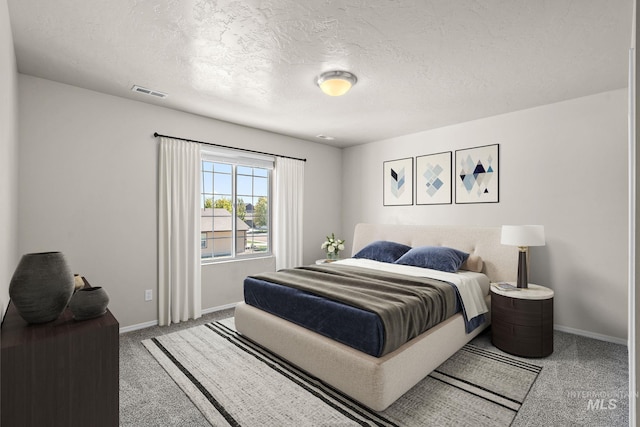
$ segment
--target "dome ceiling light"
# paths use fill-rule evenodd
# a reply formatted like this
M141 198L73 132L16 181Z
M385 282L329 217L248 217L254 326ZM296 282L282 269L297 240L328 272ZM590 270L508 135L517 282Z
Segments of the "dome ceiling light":
M352 86L356 84L357 80L356 76L354 74L344 71L329 71L323 73L317 78L316 83L324 93L330 96L341 96L348 92Z

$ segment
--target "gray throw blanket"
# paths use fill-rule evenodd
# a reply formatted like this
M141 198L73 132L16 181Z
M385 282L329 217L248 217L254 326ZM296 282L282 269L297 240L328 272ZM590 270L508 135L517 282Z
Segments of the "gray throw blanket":
M456 302L456 294L452 285L446 282L429 278L415 277L357 267L334 264L303 266L295 269L284 269L277 272L263 273L252 277L301 290L371 312L376 313L380 318L384 327L384 347L381 355L389 353L420 334L455 314Z

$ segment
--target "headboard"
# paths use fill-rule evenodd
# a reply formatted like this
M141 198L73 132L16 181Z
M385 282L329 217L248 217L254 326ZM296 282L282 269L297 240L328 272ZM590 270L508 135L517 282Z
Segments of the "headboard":
M434 246L447 246L480 256L484 263L483 272L493 281L515 281L517 277L518 253L517 247L500 244L501 232L501 227L451 226L376 224L358 223L355 228L353 240L352 255L373 241L382 240L393 241L414 247L427 245Z

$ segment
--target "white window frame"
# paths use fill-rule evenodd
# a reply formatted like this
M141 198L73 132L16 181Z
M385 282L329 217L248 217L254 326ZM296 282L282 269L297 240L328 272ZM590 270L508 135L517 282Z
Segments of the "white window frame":
M207 161L228 164L232 165L232 192L231 196L232 200L232 248L230 256L223 256L207 258L201 258L201 265L223 262L269 257L273 256L273 171L275 164L275 157L266 155L250 153L239 150L223 148L212 148L204 147L201 151L201 161ZM268 233L267 240L268 250L264 252L244 254L237 251L237 221L234 220L237 218L237 166L267 169L268 207ZM204 191L201 180L200 198L200 208L202 207L202 203Z

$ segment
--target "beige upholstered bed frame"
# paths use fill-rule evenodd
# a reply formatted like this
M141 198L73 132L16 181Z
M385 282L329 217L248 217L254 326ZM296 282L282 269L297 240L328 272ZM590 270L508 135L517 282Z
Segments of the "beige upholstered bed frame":
M372 409L382 411L483 330L488 324L478 328L470 334L466 334L462 314L457 314L412 340L393 352L379 358L373 357L249 305L242 303L235 308L235 325L239 332ZM484 263L484 272L492 281L516 279L517 273L517 248L500 244L500 227L472 227L358 224L355 229L352 250L354 254L368 243L378 240L389 240L413 246L432 245L448 246L480 256Z

